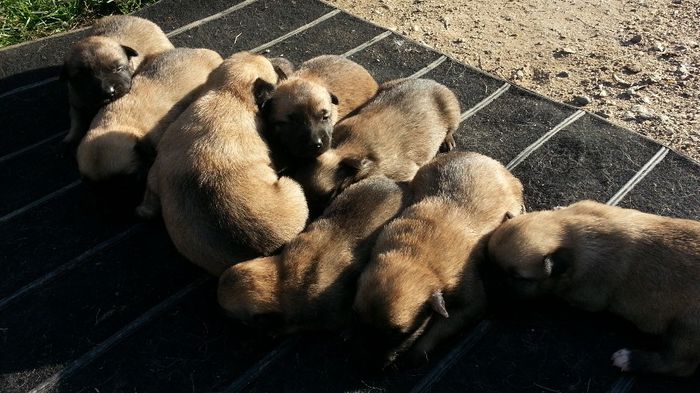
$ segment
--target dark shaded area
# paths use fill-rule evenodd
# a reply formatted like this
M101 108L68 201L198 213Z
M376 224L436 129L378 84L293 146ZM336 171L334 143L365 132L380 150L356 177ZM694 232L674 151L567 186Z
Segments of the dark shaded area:
M161 227L146 229L86 260L78 267L28 295L0 312L0 324L3 328L4 350L14 356L0 359L0 386L14 387L6 391L22 391L33 386L25 386L19 381L41 381L80 356L164 299L181 288L202 272L178 256ZM167 277L161 274L167 270Z
M335 54L340 55L362 44L383 32L380 28L368 24L360 23L358 19L347 14L341 13L326 21L286 40L270 48L264 55L271 57L285 57L291 61L297 66L308 59L325 54Z
M406 39L395 35L391 35L366 49L349 57L352 60L364 66L374 77L380 83L402 77L407 77L431 63L433 61L440 57L440 54L425 48Z
M31 145L53 135L67 133L70 124L69 117L69 109L67 88L63 82L57 80L50 83L5 97L0 99L0 120L3 130L0 134L0 157Z
M273 340L259 333L228 321L223 318L216 302L215 285L210 282L181 303L173 307L140 331L124 344L116 348L90 367L65 381L57 391L65 392L80 391L118 392L135 391L157 391L162 392L191 391L191 386L195 386L197 391L219 391L231 383L236 375L242 374L268 352L277 346L279 340Z
M485 337L433 386L434 392L463 392L467 391L488 392L604 392L622 374L610 364L610 355L617 350L643 338L627 323L609 315L588 313L572 309L561 304L552 303L536 305L520 305L500 314L492 320L491 328Z
M568 205L578 200L589 199L605 202L617 192L654 154L660 148L657 144L636 134L619 128L591 115L586 115L562 131L561 131L514 169L513 173L521 180L524 186L527 210L536 210Z
M456 136L456 140L459 147L466 150L479 152L492 157L506 164L514 158L524 149L576 111L561 104L547 100L525 90L512 86L493 102L462 123Z
M0 216L7 214L67 185L72 182L78 180L79 176L76 163L72 156L63 157L61 150L61 136L51 141L40 145L4 162L0 167L0 184L4 184L5 190L0 196Z
M700 169L697 164L670 151L666 158L630 192L620 203L621 207L633 208L652 213L681 218L700 220Z
M93 196L81 185L66 192L0 225L0 298L7 296L26 284L40 277L85 252L100 243L127 229L130 222L118 222L107 220L96 211Z
M693 376L686 379L682 379L669 377L653 376L638 376L635 384L631 391L635 393L652 393L663 392L684 393L696 393L700 388L700 374L697 373Z
M408 391L427 371L428 367L417 368L405 367L401 369L392 366L381 372L368 368L358 355L358 348L353 347L353 340L345 342L336 334L323 334L304 338L286 355L273 364L266 372L264 378L260 378L248 391L258 393L277 391L282 392L328 391L365 392L377 391L398 392Z

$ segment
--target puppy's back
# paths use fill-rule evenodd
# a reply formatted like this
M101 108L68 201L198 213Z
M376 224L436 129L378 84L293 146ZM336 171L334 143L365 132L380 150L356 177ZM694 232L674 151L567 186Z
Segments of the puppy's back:
M444 139L458 128L460 112L459 102L454 94L446 87L432 80L424 79L405 79L393 81L381 86L377 95L355 114L347 118L336 126L334 147L339 147L348 141L352 144L374 145L374 150L380 153L397 151L407 158L419 164L425 163L434 157ZM392 133L386 133L387 128Z
M501 163L489 157L473 152L452 152L437 157L429 163L419 169L412 182L413 189L416 201L429 197L443 197L460 205L471 214L480 217L486 222L491 222L494 214L501 219L506 212L501 209L507 207L507 212L513 215L519 215L523 209L523 187L519 180L512 175Z
M379 85L364 67L344 57L335 55L323 55L314 58L302 64L294 76L315 81L321 84L333 93L341 98L338 107L338 118L342 118L365 103L376 94Z
M114 15L104 17L97 20L92 27L90 31L92 35L104 36L116 40L119 44L134 48L138 53L135 69L147 58L174 48L173 45L159 26L152 22L146 19L129 15Z

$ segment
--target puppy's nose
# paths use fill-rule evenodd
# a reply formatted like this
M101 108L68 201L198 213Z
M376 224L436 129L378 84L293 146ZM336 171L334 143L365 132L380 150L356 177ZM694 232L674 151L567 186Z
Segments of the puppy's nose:
M316 137L318 138L313 139L311 144L312 148L316 150L317 151L321 150L323 146L323 142L321 138L320 137Z

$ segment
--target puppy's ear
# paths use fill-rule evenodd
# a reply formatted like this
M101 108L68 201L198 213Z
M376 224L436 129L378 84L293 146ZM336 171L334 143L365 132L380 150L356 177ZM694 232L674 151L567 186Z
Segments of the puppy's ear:
M444 300L443 295L441 291L434 291L431 295L429 301L431 307L435 312L439 314L445 318L449 318L449 315L446 309Z
M252 91L255 101L256 105L260 108L264 107L266 101L270 99L275 89L274 85L258 77L253 84Z
M279 57L269 59L275 71L278 76L278 83L286 79L293 73L295 68L293 63L287 59Z
M335 94L329 92L332 104L337 105L339 104L339 100Z
M139 53L134 49L128 46L122 45L122 47L126 54L128 58L135 57L139 55Z
M559 277L567 271L573 262L573 253L569 248L561 247L551 254L544 257L543 264L543 268L544 272L547 277Z

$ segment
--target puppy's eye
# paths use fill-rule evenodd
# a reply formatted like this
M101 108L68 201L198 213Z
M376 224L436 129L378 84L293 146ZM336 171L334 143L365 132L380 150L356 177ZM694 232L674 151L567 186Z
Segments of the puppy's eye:
M330 113L328 110L324 109L320 111L319 115L322 121L326 121L330 120Z
M126 69L126 65L120 65L116 67L114 71L115 73L122 72Z

